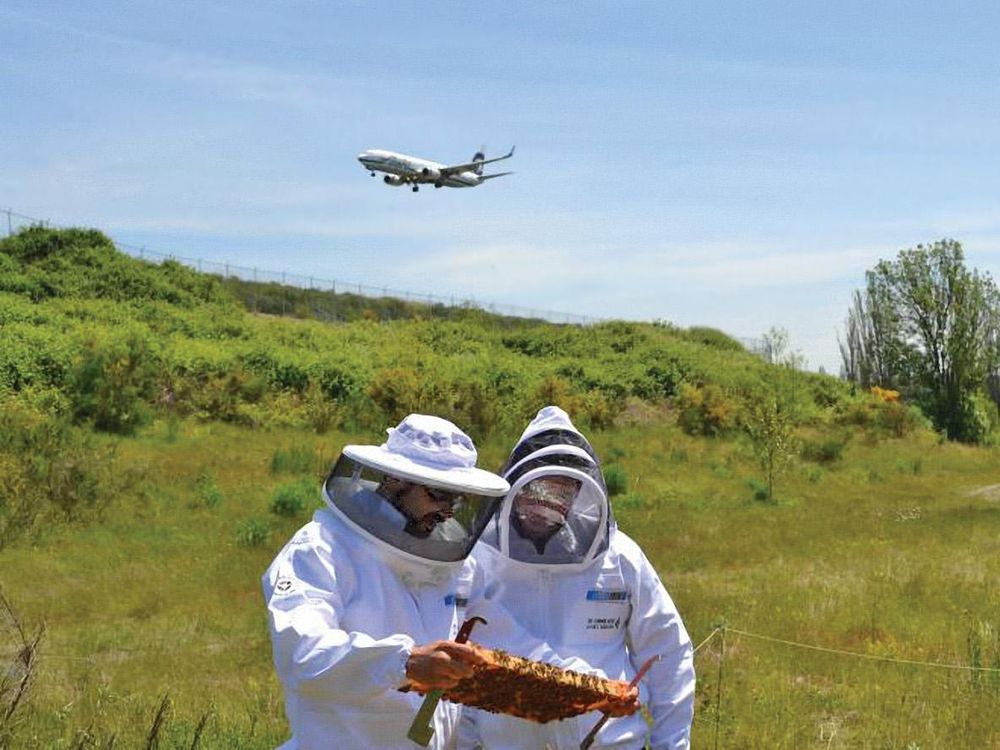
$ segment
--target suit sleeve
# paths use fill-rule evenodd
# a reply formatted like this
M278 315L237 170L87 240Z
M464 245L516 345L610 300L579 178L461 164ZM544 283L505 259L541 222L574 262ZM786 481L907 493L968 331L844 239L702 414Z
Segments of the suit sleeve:
M692 643L675 606L652 566L637 546L630 555L636 579L633 594L633 611L629 622L628 635L631 659L636 670L649 658L659 655L660 659L650 670L645 679L649 690L648 706L652 719L649 747L653 750L687 750L690 746L690 731L693 718L695 679Z
M405 666L414 645L413 639L405 634L395 634L378 640L362 632L344 630L341 626L343 611L342 589L344 582L338 579L329 548L311 535L301 533L283 549L264 575L262 582L267 607L274 659L277 673L286 686L312 698L347 704L362 704L389 690L397 688L405 683ZM354 571L343 571L343 577L353 579Z

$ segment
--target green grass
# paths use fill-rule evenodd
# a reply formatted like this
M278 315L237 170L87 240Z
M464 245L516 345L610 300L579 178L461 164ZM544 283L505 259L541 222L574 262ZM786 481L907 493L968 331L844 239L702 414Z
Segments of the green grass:
M28 630L46 622L38 671L27 702L16 714L10 748L108 747L144 747L163 696L170 697L159 739L162 748L189 748L202 718L201 747L272 748L286 737L279 686L273 674L259 577L279 547L319 504L318 497L291 518L270 512L276 492L293 482L319 482L323 467L335 458L342 444L367 437L336 432L321 436L290 430L251 430L229 425L162 421L117 444L116 460L136 468L140 478L109 504L99 521L47 527L0 551L0 585ZM997 481L998 452L939 443L927 436L873 443L855 439L817 478L810 463L797 463L777 481L774 504L754 500L746 479L758 476L750 451L739 442L690 437L671 425L653 424L595 433L593 439L600 455L613 455L629 483L629 494L614 498L617 522L642 545L672 594L697 644L720 624L751 633L861 654L961 665L973 662L969 634L1000 630L1000 498L967 493ZM722 637L716 636L697 654L698 688L694 746L734 748L1000 748L1000 681L950 670L882 662L797 648L727 632L719 692ZM512 436L496 436L481 446L481 466L498 466ZM267 542L242 546L237 531L251 518L267 525ZM980 638L980 664L1000 658L997 643ZM296 459L273 470L279 446L295 446ZM0 628L0 654L9 654L10 629ZM198 501L207 486L219 502Z

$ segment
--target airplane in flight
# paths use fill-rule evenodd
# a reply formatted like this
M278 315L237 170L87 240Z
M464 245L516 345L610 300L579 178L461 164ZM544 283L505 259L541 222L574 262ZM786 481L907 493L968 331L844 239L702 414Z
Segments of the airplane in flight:
M367 150L358 155L358 161L375 177L377 171L386 173L382 179L387 185L396 186L407 184L412 186L412 191L417 193L420 184L433 184L435 188L448 187L475 187L490 179L511 174L513 172L504 172L492 174L483 174L483 165L511 158L514 154L514 146L507 155L489 159L485 159L484 146L474 154L471 162L451 166L390 151L377 149Z

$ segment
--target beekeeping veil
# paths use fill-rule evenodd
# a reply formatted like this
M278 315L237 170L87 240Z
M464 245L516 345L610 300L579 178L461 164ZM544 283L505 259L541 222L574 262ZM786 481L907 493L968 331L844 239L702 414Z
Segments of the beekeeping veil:
M593 459L595 464L599 464L594 450L588 440L575 428L566 412L558 406L546 406L538 412L536 416L525 429L500 472L504 476L519 462L527 456L547 446L556 445L567 445L582 449Z
M563 566L567 569L585 565L606 548L612 519L602 473L592 447L559 407L550 406L541 410L525 431L506 462L504 476L511 484L495 523L488 531L484 541L510 559L521 562Z
M343 517L363 536L408 561L447 567L459 564L469 553L510 485L496 474L476 468L477 452L470 438L451 422L434 416L411 414L396 427L388 429L388 440L381 445L346 445L324 485L324 500L336 512ZM410 517L399 501L399 488L412 485L428 488L435 497L450 500L450 507L429 521L430 533L414 534L414 522L426 520Z

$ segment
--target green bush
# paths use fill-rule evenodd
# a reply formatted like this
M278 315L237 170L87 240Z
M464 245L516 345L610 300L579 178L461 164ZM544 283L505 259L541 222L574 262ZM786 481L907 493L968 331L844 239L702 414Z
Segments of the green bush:
M678 423L685 432L692 435L717 436L730 428L734 422L735 409L720 387L710 383L696 386L686 383L681 386L680 392L676 398L676 405L678 412Z
M844 432L838 435L823 437L817 440L806 440L802 442L800 449L800 458L820 464L833 464L842 458L843 452L849 440L849 433Z
M90 420L98 430L123 434L133 434L136 429L150 420L152 415L149 403L156 391L159 365L152 343L146 334L137 328L107 335L91 334L84 340L81 353L71 377L75 416L77 420Z
M415 370L409 368L397 367L380 370L375 373L367 389L367 393L389 423L396 423L408 414L420 410L422 405L421 378Z
M72 426L66 417L49 413L19 398L0 395L0 548L46 520L77 520L99 513L132 477L128 473L114 474L113 449L97 448L92 436Z
M685 333L685 338L698 343L717 348L722 350L744 352L745 348L740 342L716 328L694 326L688 329Z
M309 427L320 433L339 426L358 432L383 427L414 411L434 411L451 418L479 438L517 431L542 403L560 404L591 430L617 425L630 400L660 401L673 397L682 427L691 434L716 435L733 425L740 407L735 395L753 391L769 367L718 330L694 328L685 332L671 325L613 322L584 327L511 319L471 309L368 299L354 295L218 279L171 262L155 265L124 256L98 231L33 229L0 241L0 277L17 281L0 295L0 319L5 341L0 350L0 391L42 387L62 390L73 404L77 421L90 421L107 431L130 434L155 411L254 426ZM835 379L790 372L800 401L826 411L847 399ZM254 311L307 316L313 321L245 314L223 288L231 290ZM907 428L886 413L884 431Z

